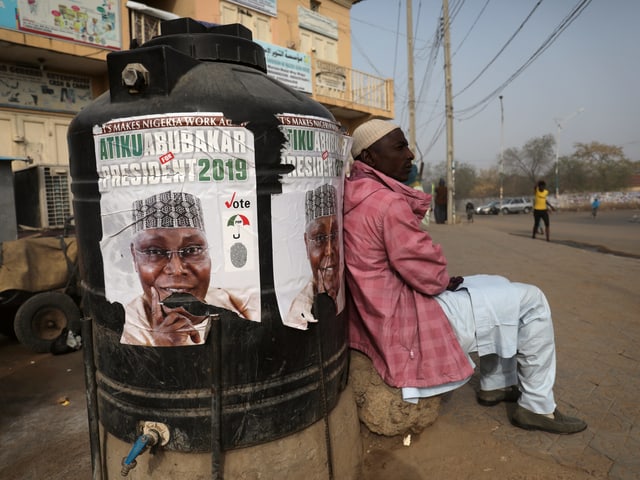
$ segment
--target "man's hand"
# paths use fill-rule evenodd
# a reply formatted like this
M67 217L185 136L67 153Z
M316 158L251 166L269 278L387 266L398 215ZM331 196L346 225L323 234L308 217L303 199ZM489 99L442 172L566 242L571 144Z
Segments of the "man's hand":
M447 287L446 290L453 291L457 290L464 280L464 278L460 276L456 276L454 277L450 277L450 279Z
M202 343L203 339L194 326L206 320L207 316L195 316L186 311L183 307L169 308L161 304L157 290L152 287L151 315L150 324L155 345L158 346L178 346L189 345L189 339L195 344Z

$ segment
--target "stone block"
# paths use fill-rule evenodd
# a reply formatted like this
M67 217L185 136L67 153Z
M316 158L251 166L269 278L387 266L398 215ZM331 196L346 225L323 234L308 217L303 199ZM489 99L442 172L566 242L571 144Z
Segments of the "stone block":
M405 435L409 433L419 433L435 422L439 413L441 402L441 396L420 399L416 405L403 400L401 389L388 386L382 379L367 356L355 350L351 350L350 359L349 383L354 393L360 421L371 431L377 434L388 436Z

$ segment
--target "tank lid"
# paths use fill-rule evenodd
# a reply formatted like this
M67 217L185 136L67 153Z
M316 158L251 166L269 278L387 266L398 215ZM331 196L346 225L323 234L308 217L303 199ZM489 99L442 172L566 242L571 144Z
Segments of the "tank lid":
M180 18L161 22L161 35L144 43L142 47L165 45L169 46L197 60L204 61L235 63L255 68L265 73L267 72L264 50L261 46L252 41L252 31L240 24L217 25L197 21L191 18Z

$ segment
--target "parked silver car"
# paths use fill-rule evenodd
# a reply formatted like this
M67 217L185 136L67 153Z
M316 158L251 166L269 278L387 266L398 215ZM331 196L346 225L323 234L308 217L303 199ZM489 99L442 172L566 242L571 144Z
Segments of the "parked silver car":
M490 215L488 214L494 215L499 213L500 202L498 201L493 201L485 205L480 206L476 208L476 214L485 215Z
M533 208L532 202L525 197L515 197L513 198L508 198L503 200L501 210L500 210L502 214L519 213L530 213Z

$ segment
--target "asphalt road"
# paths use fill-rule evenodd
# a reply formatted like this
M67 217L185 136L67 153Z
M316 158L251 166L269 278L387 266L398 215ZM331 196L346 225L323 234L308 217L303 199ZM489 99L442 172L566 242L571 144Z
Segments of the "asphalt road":
M589 212L550 212L550 241L557 243L562 243L566 245L603 252L608 252L640 258L640 209L631 209L627 210L600 210L595 220ZM518 236L530 237L533 229L533 214L511 214L509 215L474 215L474 222L511 235ZM544 235L538 234L537 239L543 239ZM467 223L464 217L461 223Z

